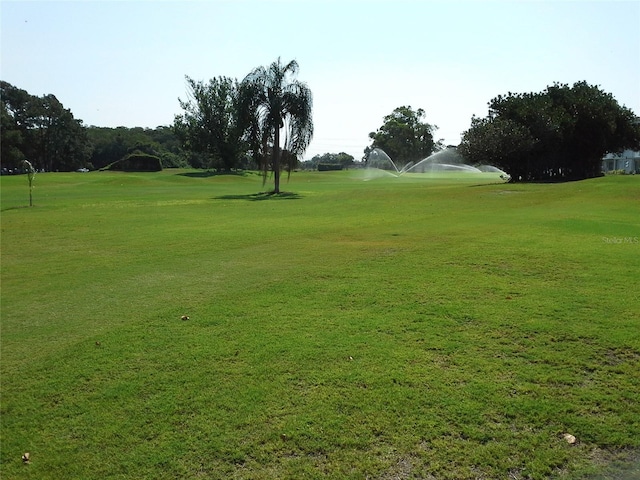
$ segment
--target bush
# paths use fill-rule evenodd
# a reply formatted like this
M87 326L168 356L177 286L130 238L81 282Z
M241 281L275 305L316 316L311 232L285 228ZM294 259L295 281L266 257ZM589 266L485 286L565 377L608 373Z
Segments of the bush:
M331 164L322 163L318 164L318 171L325 171L342 170L343 168L344 167L340 164Z
M606 172L607 175L625 175L626 173L627 172L623 169L620 169L616 170L611 170Z
M165 152L160 155L161 163L163 168L189 168L190 166L187 160L183 157L174 153L169 152Z
M158 156L141 153L132 153L120 160L112 163L104 168L104 170L112 170L132 172L134 171L139 172L153 172L163 170L161 160Z

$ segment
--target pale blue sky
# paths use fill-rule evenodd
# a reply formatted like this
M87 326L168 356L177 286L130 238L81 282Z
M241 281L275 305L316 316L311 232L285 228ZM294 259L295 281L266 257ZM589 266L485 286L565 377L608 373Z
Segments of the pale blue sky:
M555 81L566 83L585 80L613 94L618 101L640 115L640 1L463 1L357 0L112 1L0 1L1 28L1 78L35 95L52 93L86 125L148 127L171 124L180 110L177 97L186 98L185 74L199 81L222 75L241 79L255 67L271 63L280 56L284 62L296 58L300 67L298 79L307 83L314 94L315 136L304 158L323 153L345 151L360 159L365 146L369 145L368 133L382 126L383 117L402 104L426 110L426 121L440 127L435 136L450 144L458 144L461 133L469 127L472 115L485 116L489 99L508 92L540 92Z

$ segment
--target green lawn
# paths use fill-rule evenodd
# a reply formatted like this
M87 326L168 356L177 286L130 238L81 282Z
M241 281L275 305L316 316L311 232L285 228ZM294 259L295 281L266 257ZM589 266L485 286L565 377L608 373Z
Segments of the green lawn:
M258 175L208 176L191 170L146 174L102 172L36 175L33 208L29 208L26 176L1 178L1 479L131 479L220 478L479 479L610 478L606 469L617 460L637 459L625 467L631 476L640 466L640 177L616 176L563 184L501 184L490 178L411 175L365 179L359 172L294 173L280 198L256 194L267 189ZM566 432L578 438L573 446L562 438ZM20 460L29 451L29 465Z

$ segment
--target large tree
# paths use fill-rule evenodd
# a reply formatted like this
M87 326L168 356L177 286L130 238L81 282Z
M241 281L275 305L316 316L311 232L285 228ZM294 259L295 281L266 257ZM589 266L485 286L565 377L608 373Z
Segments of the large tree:
M470 129L466 132L462 143L458 148L458 152L471 162L477 165L493 165L507 170L512 178L525 178L530 168L531 153L536 142L528 129L516 122L508 119L496 118L483 118L473 117Z
M424 122L425 114L424 110L420 108L414 111L410 106L402 106L397 108L390 114L384 117L384 124L375 132L371 132L368 136L372 139L372 143L365 151L365 155L376 147L385 151L398 167L421 160L429 156L435 149L437 145L434 141L433 134L438 127Z
M204 156L207 160L203 166L222 169L227 171L237 167L243 152L243 130L238 121L239 108L238 101L239 86L236 80L228 77L220 77L211 79L208 83L193 80L187 76L186 80L189 87L189 98L185 101L178 99L184 113L175 117L174 130L185 150Z
M339 165L343 168L347 169L354 164L354 157L344 152L338 153L327 153L320 155L316 155L310 160L302 163L304 168L314 169L318 168L318 165L326 164L335 165Z
M602 157L608 152L618 152L625 148L640 149L640 128L632 111L618 104L612 95L584 82L579 82L570 87L565 84L556 84L539 93L513 94L495 97L489 104L489 115L483 119L474 118L470 129L464 133L459 150L468 161L474 163L491 163L508 172L514 181L559 180L572 180L594 177L600 174Z
M295 59L286 64L282 64L279 58L268 67L257 67L245 77L240 86L241 106L241 116L250 144L251 153L262 169L265 180L269 169L274 173L274 193L280 193L280 176L283 162L290 172L311 141L313 133L312 108L312 92L306 84L297 80L298 65Z
M1 137L3 166L10 168L19 167L22 159L28 159L36 170L44 169L48 171L61 170L71 170L85 166L90 154L90 146L82 121L74 118L70 110L65 108L54 95L35 96L6 82L2 81L0 85L2 101L2 126Z
M12 169L19 166L25 158L25 155L22 148L24 143L23 132L16 117L16 112L11 111L6 99L3 95L0 101L0 136L0 149L1 147L0 159L4 168L8 169Z

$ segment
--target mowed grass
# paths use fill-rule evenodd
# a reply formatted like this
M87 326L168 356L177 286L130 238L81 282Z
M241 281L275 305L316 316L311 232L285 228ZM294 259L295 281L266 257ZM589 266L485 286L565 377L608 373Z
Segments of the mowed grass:
M265 196L260 176L208 176L190 171L167 171L155 174L98 173L42 174L35 178L34 207L29 209L26 177L2 177L1 428L1 479L178 478L518 479L579 478L600 473L614 460L637 457L640 444L640 177L610 177L565 184L504 185L475 177L405 177L364 180L357 172L293 173L282 197ZM571 446L562 437L568 432L578 440ZM32 459L27 465L20 458L27 451Z

